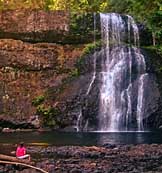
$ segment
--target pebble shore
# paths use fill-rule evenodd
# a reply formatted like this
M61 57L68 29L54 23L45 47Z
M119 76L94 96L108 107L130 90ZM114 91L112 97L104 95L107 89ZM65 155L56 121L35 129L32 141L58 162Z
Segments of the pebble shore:
M63 146L59 147L55 146L31 146L27 149L31 155L33 160L36 162L36 166L42 168L50 173L162 173L162 144L151 144L129 145L115 145L108 144L99 147L95 146ZM36 173L26 169L20 172L24 173ZM7 173L12 173L11 171Z

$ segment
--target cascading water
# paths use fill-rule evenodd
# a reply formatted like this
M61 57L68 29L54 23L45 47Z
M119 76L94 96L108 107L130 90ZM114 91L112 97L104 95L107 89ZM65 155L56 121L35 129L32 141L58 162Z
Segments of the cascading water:
M146 72L146 68L144 56L141 53L139 47L139 35L138 28L134 21L132 17L128 16L122 16L118 14L114 13L110 13L106 14L100 14L101 25L101 29L103 44L103 52L101 64L100 78L101 82L100 94L99 117L99 131L124 131L135 130L140 131L144 130L143 118L145 111L145 97L144 99L145 91L145 87L148 75Z
M92 86L93 85L96 78L96 60L97 56L96 58L96 53L94 53L93 58L93 72L91 80L88 86L88 88L85 95L86 98L89 94L91 90ZM81 124L82 120L82 112L81 108L82 110L81 106L80 109L79 114L77 119L76 128L77 132L80 131ZM96 33L95 35L96 29L96 13L93 14L94 24L93 22L94 28L94 46L96 43ZM85 129L87 129L88 124L88 120L87 120L85 125L84 128Z
M87 73L82 79L86 86L82 85L79 93L80 97L80 101L77 108L77 118L75 127L77 131L143 131L152 126L152 121L154 114L158 111L160 95L156 82L156 78L153 73L148 74L145 70L149 71L150 67L146 67L145 57L142 53L143 51L147 55L144 50L139 49L139 33L137 25L131 16L120 15L115 13L110 13L106 14L100 14L102 42L102 49L95 49L95 52L92 56L88 54L85 65L89 63ZM96 42L95 30L100 31L96 21L96 14L94 14L94 45Z

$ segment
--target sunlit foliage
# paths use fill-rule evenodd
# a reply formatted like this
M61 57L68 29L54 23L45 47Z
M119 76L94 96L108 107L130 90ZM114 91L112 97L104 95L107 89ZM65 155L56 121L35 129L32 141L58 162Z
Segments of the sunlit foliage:
M97 1L99 0L65 0L0 0L0 5L1 9L8 9L27 8L39 9L54 10L67 10L81 12L87 11L92 12L104 11L107 7L108 6L108 2L107 0L103 0Z
M132 15L138 21L142 23L148 27L153 34L155 40L156 39L159 43L162 33L162 4L162 0L0 0L0 10L7 9L33 9L54 10L64 10L73 13L97 12L111 12L126 13Z

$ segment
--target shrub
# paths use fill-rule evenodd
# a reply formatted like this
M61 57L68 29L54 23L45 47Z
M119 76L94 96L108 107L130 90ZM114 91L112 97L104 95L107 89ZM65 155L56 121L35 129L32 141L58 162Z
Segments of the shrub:
M46 98L42 95L38 96L37 97L33 99L32 104L33 106L37 106L43 103L45 99Z
M43 121L43 125L46 126L51 127L55 127L57 124L57 116L60 115L60 110L57 108L50 107L46 107L43 105L39 105L37 108L37 114L41 116Z

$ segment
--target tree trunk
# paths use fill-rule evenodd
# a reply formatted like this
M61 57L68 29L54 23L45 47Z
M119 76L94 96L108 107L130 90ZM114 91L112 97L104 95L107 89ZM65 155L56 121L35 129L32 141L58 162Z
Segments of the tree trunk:
M24 159L19 159L15 157L6 155L0 154L0 160L3 160L15 162L24 163L28 164L33 165L34 163Z
M48 173L48 172L40 168L33 166L31 166L35 163L34 162L30 162L30 161L23 159L18 159L18 158L6 155L0 154L0 164L6 164L17 165L24 166L29 168L34 169L40 172L44 173Z
M0 164L6 164L17 165L24 166L29 168L34 169L40 172L44 173L48 173L48 172L40 168L33 166L23 163L16 162L6 161L1 161L0 159Z
M156 40L155 33L153 31L152 33L153 45L154 47L156 44Z

